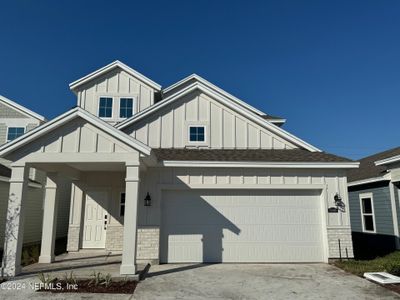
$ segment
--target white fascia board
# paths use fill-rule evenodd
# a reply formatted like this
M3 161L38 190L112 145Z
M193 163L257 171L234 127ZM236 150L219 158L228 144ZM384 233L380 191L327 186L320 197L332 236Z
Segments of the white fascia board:
M277 124L281 124L286 122L286 119L270 119L272 120L264 119L274 124L277 123Z
M321 152L321 150L302 140L293 135L281 128L264 119L260 116L246 109L212 90L200 83L196 82L176 93L152 106L151 106L135 115L131 118L117 125L116 128L121 130L126 127L142 119L152 113L168 105L178 99L196 90L199 90L223 103L223 104L240 113L252 121L256 123L281 137L291 142L312 152Z
M375 164L377 166L389 164L393 163L398 162L400 161L400 155L396 155L396 156L391 157L376 161Z
M17 103L1 95L0 96L0 101L4 102L7 105L17 110L30 117L32 117L42 122L44 122L46 121L45 117L42 116Z
M101 129L128 145L147 155L151 154L151 148L121 131L110 125L106 122L78 107L76 107L54 119L49 122L37 127L18 138L0 147L0 156L3 156L26 144L35 139L44 135L48 132L61 126L71 120L77 117L80 117L97 127Z
M189 81L194 79L224 96L234 101L259 115L265 115L265 113L261 111L250 105L244 101L236 97L215 85L200 76L196 74L193 74L179 81L164 89L163 90L162 92L166 93L183 84Z
M358 168L359 164L358 162L341 162L329 163L323 162L319 163L315 162L250 162L244 161L240 162L228 161L183 161L166 160L159 162L158 166L167 167L218 167L241 168L282 168L321 169L347 169Z
M366 184L378 182L383 181L390 181L390 173L389 173L384 176L379 177L371 178L360 180L350 182L349 181L347 185L350 186L348 187L354 186Z
M121 62L117 60L87 75L69 84L70 90L75 91L77 87L90 81L95 78L104 74L115 68L119 67L120 68L129 74L139 79L153 88L158 91L160 91L162 86L147 77Z

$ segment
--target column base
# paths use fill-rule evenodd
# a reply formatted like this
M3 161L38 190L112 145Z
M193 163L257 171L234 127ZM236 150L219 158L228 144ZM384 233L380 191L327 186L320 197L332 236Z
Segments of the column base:
M135 275L136 273L136 265L134 264L132 265L121 265L120 270L120 274L123 275Z
M16 266L18 267L12 268L2 267L1 270L1 275L5 277L13 277L21 273L21 266Z
M42 255L40 256L39 257L39 261L37 262L42 263L50 263L54 262L54 256L46 256Z

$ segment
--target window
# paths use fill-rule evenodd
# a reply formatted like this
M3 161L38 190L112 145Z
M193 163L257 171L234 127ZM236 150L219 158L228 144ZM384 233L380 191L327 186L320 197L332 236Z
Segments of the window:
M126 195L125 193L121 193L120 198L120 216L122 217L124 216L125 208L125 195Z
M108 97L101 97L99 103L99 117L107 118L111 118L112 116L112 111L113 99Z
M363 231L368 232L375 232L374 211L372 194L363 194L365 195L360 195L361 209Z
M128 118L132 116L133 114L133 99L131 98L120 98L120 117L123 118Z
M23 127L10 127L8 128L7 141L11 141L23 135L25 131L25 128Z
M205 140L205 126L189 126L189 141L192 142L204 142Z

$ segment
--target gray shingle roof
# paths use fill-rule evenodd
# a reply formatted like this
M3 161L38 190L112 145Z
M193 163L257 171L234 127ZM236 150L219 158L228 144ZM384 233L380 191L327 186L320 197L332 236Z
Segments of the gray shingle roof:
M266 114L267 115L261 115L262 118L268 120L273 120L271 121L278 120L284 120L284 118L276 116L274 116Z
M238 149L234 150L222 149L152 149L159 160L198 161L251 161L274 162L352 162L352 160L323 152L312 152L300 149L286 150L274 150L252 149Z
M357 169L350 170L348 173L348 182L352 182L355 181L384 176L387 172L387 166L376 166L375 161L381 160L387 158L398 155L400 155L400 147L391 149L366 157L359 160L361 166Z

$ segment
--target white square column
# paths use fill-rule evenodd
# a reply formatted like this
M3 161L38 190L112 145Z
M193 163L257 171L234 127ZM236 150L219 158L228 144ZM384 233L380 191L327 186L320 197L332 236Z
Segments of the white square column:
M39 258L39 263L50 263L54 261L54 253L56 233L58 200L57 193L57 173L48 173L46 177L46 182L44 198L43 223L42 231L41 250Z
M68 231L67 252L74 252L79 251L81 243L82 219L83 200L84 194L82 187L80 185L78 180L73 180L71 186L71 192L70 211L69 226Z
M21 258L23 242L24 224L24 215L25 207L24 203L26 195L27 186L28 182L29 168L24 165L18 165L12 166L12 172L10 180L9 196L8 201L4 243L4 249L2 264L2 276L15 276L21 272Z
M138 207L139 185L139 163L126 163L126 174L125 207L123 241L122 261L120 271L121 275L134 275L136 272L136 256L137 234L137 215Z

